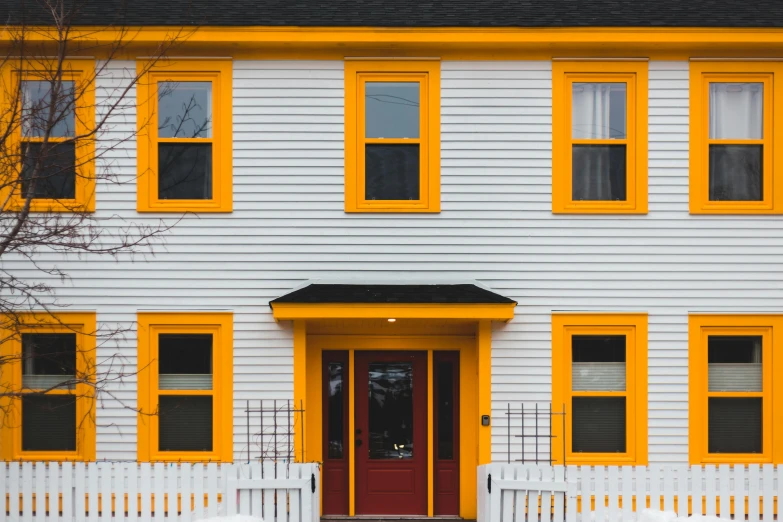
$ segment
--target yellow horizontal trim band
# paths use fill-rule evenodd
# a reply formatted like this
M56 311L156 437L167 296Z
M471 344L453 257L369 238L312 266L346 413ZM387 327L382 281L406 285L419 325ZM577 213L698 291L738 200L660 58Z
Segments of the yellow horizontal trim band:
M381 318L412 319L450 319L477 320L484 319L502 321L508 321L513 318L515 303L501 304L370 304L366 303L344 304L326 304L272 303L273 315L277 321L286 320L309 319L358 319Z

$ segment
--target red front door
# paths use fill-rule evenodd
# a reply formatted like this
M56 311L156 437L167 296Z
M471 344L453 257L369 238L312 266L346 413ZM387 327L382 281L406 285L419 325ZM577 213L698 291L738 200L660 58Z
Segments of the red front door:
M355 401L356 515L427 515L427 352L357 352L355 354Z

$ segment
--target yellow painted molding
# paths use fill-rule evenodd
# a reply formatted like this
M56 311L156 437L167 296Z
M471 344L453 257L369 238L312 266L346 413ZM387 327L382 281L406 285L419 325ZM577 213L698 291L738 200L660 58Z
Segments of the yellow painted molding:
M360 319L383 318L408 319L449 319L510 321L514 316L514 308L517 303L499 304L374 304L362 303L340 304L322 304L272 303L273 315L276 321L304 319Z

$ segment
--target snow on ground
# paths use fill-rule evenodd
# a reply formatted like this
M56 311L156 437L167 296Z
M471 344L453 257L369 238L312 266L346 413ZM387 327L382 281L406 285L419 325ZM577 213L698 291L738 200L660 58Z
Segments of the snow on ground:
M264 522L262 518L245 515L235 515L233 516L223 516L211 518L201 519L195 522Z

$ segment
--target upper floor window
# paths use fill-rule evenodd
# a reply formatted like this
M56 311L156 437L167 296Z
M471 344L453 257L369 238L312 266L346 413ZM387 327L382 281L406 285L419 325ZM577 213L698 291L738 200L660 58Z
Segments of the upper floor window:
M782 70L783 65L754 62L691 62L691 152L690 209L692 213L775 213L783 211L783 182L776 182L773 149L779 146L780 138L775 131L776 111L773 102L773 86L776 72Z
M232 62L215 60L211 61L187 61L155 65L144 75L137 88L139 104L139 169L137 207L138 211L162 211L227 212L232 210L231 135L232 90L231 85Z
M9 169L13 174L2 183L5 195L2 200L9 201L9 209L21 209L29 198L31 210L62 212L95 210L94 141L92 134L94 123L94 62L90 60L66 60L60 65L43 61L26 63L24 70L6 66L3 82L9 95L6 118L11 134L6 142L9 146L8 157L18 157L15 168Z
M553 65L553 149L552 210L557 213L647 213L647 62L579 62L555 61Z
M3 399L1 407L5 415L2 427L1 457L7 460L23 459L70 460L93 460L95 455L95 396L93 382L95 378L96 319L94 313L60 313L55 316L42 313L18 315L19 321L4 332L8 339L2 343L4 391L18 393L17 397Z
M345 163L345 211L350 212L440 212L440 63L435 61L347 61L345 65Z

